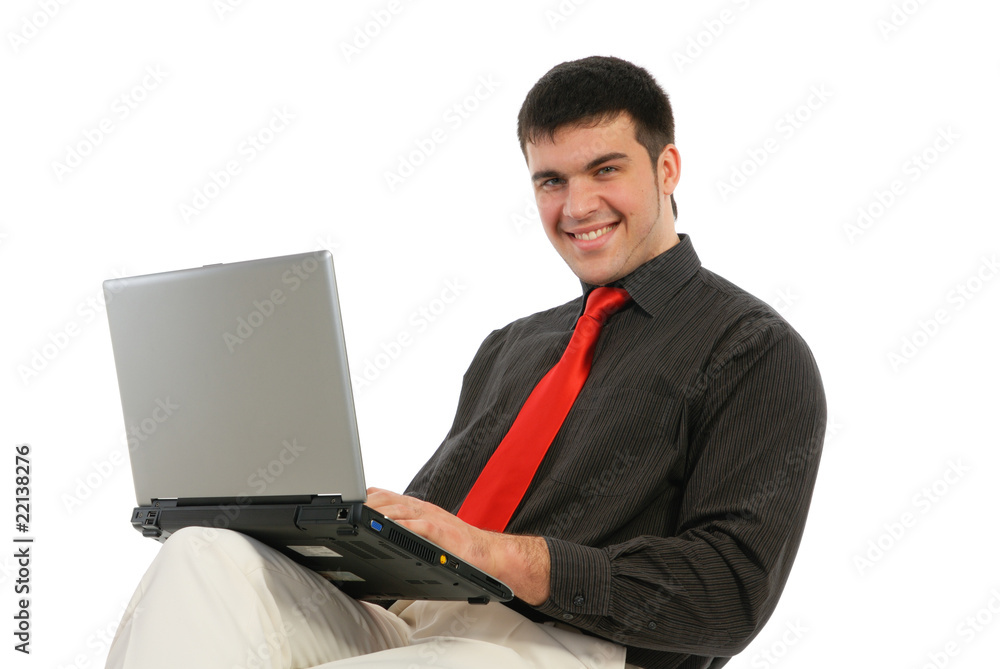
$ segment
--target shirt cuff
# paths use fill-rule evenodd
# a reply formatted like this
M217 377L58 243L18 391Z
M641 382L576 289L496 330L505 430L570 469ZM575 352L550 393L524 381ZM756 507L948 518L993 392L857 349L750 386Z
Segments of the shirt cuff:
M550 555L550 595L548 600L536 608L540 612L556 619L571 622L582 616L607 616L610 606L611 584L611 568L610 557L604 549L584 546L561 540L545 537Z

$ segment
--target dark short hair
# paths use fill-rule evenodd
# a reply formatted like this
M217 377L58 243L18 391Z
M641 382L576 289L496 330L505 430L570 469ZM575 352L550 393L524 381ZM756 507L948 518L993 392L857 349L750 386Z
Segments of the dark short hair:
M635 124L636 141L647 149L655 174L659 156L665 146L674 143L674 120L668 96L647 70L617 57L592 56L578 60L565 62L554 67L538 80L528 93L519 112L517 132L521 150L525 152L527 143L545 139L551 140L558 129L571 125L597 125L614 120L623 112L628 113ZM672 193L671 204L675 219L678 212Z

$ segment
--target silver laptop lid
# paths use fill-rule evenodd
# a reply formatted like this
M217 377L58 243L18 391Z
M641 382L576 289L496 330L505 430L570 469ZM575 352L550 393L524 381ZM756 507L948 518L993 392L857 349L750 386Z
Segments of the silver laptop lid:
M152 499L281 496L337 493L346 501L365 501L365 483L332 257L328 250L310 253L104 281L105 296L137 502L146 506Z

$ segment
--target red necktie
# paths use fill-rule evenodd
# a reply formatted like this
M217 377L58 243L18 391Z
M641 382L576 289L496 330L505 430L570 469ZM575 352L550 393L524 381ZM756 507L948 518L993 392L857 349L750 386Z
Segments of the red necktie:
M478 477L458 513L459 518L482 529L502 532L516 509L589 374L596 342L602 326L609 316L624 306L630 299L628 293L620 288L598 287L589 294L584 315L579 318L567 348L559 361L533 389L510 429Z

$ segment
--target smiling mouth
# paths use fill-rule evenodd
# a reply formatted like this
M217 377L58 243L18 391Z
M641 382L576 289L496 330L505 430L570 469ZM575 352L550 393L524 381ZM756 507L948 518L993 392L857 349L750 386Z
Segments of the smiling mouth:
M606 234L612 230L619 224L613 223L603 228L585 233L570 233L575 239L583 241L588 241L596 239Z

